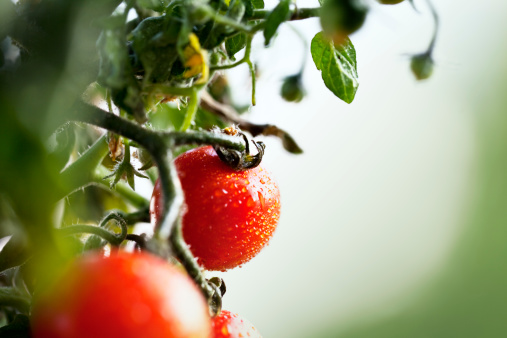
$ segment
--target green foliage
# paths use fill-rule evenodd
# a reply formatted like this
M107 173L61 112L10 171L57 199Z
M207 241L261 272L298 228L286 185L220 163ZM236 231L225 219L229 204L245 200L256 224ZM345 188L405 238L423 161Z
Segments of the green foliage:
M1 337L6 338L21 338L30 337L30 328L29 317L25 315L18 314L9 325L4 326L0 328L0 333Z
M27 253L28 249L28 245L27 240L22 233L15 233L9 240L4 247L0 252L0 271L3 271L13 267L18 266L24 263L28 258Z
M290 15L290 8L291 0L281 0L271 13L267 16L265 24L264 32L265 44L267 46L277 31L279 26L285 21L287 21Z
M229 38L225 40L225 46L227 54L227 55L231 60L235 60L234 55L241 50L246 46L247 38L246 34L244 33L240 33L236 35Z
M338 97L347 103L351 103L355 96L358 86L358 79L355 48L348 38L343 45L336 45L331 41L327 40L321 31L312 40L311 47L311 51L314 62L318 70L322 71L322 77L326 86Z

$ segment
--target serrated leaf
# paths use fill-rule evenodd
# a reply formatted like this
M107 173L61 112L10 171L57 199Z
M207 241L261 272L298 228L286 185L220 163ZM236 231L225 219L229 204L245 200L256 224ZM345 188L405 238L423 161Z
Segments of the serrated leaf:
M344 44L338 46L325 38L323 32L318 32L312 40L311 45L311 52L313 60L318 70L322 71L322 78L326 86L338 97L347 103L351 103L354 99L359 84L357 71L356 54L355 49L351 41L347 39Z
M241 33L226 39L225 44L225 46L228 57L234 60L234 55L241 50L246 46L246 35L245 33Z
M265 40L265 46L269 45L272 38L275 34L280 24L289 19L290 11L290 6L291 0L282 0L269 14L266 19L265 24L265 28L263 33Z

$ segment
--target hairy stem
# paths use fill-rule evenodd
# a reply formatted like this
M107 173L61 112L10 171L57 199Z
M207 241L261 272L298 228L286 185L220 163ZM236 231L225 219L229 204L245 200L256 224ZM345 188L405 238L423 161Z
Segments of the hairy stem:
M192 88L192 90L189 98L189 102L186 114L182 125L180 129L180 131L186 131L191 125L194 119L198 109L199 101L198 91L196 88Z
M118 246L125 238L127 234L127 229L125 224L125 227L123 222L119 224L123 224L121 227L122 231L121 234L117 235L101 227L90 225L73 225L58 229L59 233L64 236L87 233L98 236L104 239L113 245Z
M175 255L185 268L188 273L200 288L206 298L209 302L213 296L215 292L214 291L207 282L203 274L201 269L183 239L181 219L178 218L177 222L172 229L170 236L171 247Z
M168 96L191 96L194 89L193 87L171 87L163 85L157 84L153 84L145 87L145 91L149 92L151 94L158 94Z
M211 67L210 66L210 71L214 71L218 70L229 69L233 68L243 63L249 63L250 61L251 47L253 36L248 36L247 38L244 57L240 60L234 63L226 65L222 65Z
M114 188L115 189L110 189L110 181L114 178L104 179L104 178L109 172L104 168L97 168L93 176L89 182L82 187L91 184L95 184L98 186L116 194L123 197L126 200L133 206L140 209L145 208L149 205L149 201L145 198L134 191L126 184L122 182L118 182Z

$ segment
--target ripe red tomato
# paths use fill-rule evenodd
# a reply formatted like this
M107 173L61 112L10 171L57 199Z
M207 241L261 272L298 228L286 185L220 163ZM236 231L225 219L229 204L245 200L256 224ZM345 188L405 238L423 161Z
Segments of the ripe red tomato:
M212 324L213 338L237 338L241 337L248 338L262 338L260 334L252 324L247 320L242 318L237 315L223 309L220 314L212 319Z
M207 270L219 270L224 271L238 266L250 260L268 243L278 223L280 210L280 196L278 187L268 172L260 166L244 171L235 171L221 161L213 148L209 146L188 151L175 159L175 164L184 193L185 205L182 218L183 236L200 265ZM150 208L151 222L156 224L162 213L162 195L158 180L153 192Z
M190 278L164 261L152 255L141 253L132 254L120 252L109 257L93 254L86 255L75 260L55 283L35 301L32 311L32 330L34 338L100 338L105 337L140 338L168 338L197 337L208 338L211 330L208 309L204 298Z

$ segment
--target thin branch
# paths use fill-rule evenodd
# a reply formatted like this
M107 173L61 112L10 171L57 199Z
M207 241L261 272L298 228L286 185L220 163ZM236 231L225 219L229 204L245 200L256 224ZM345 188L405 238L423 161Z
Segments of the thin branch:
M203 90L201 97L201 106L206 110L219 116L225 120L238 125L241 129L249 132L253 137L260 135L271 136L275 136L281 139L283 145L286 150L292 153L298 154L303 152L301 148L297 144L290 134L274 125L268 124L255 124L248 121L239 116L238 114L231 106L223 104L213 99L210 94Z
M289 21L293 21L306 19L314 17L319 17L321 8L320 7L312 8L297 8L292 10L290 16ZM259 20L264 19L268 16L271 11L269 10L254 10L252 16L248 20Z

